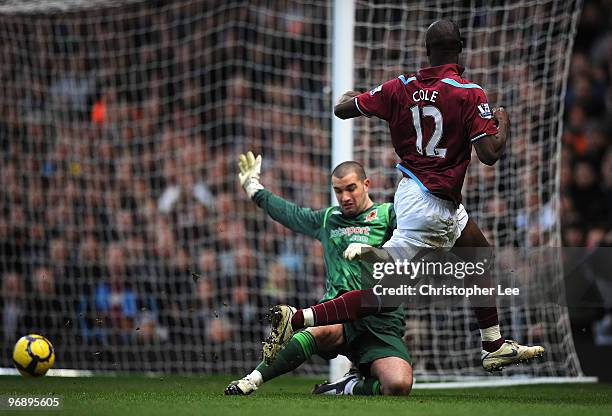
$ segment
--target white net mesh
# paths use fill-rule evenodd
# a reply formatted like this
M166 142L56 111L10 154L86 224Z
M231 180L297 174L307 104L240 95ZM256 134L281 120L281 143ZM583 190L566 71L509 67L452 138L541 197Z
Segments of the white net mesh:
M237 154L251 148L265 155L266 186L299 203L323 207L327 202L326 174L329 164L329 113L324 104L328 59L328 8L321 2L275 2L180 1L139 3L107 8L77 7L68 13L46 13L40 2L31 3L34 13L13 13L0 16L2 139L2 247L0 259L3 275L3 365L10 365L10 346L18 333L41 331L55 343L58 351L58 366L115 370L240 371L257 363L264 332L260 319L269 304L284 302L306 305L319 299L324 272L319 248L311 241L274 225L246 199L236 180ZM190 271L203 276L195 284Z
M250 148L265 155L263 181L266 187L300 204L320 208L328 204L331 99L329 92L331 9L327 0L246 1L74 2L0 2L0 130L1 156L0 269L2 277L2 366L10 366L10 346L22 333L39 331L52 340L58 350L58 366L99 370L210 372L243 372L258 362L265 326L261 320L268 306L283 301L304 307L321 297L324 274L320 244L276 226L245 198L235 176L236 154ZM513 133L507 157L492 170L474 163L470 169L464 197L470 213L499 245L558 244L557 144L567 61L577 18L578 2L524 1L507 5L424 1L405 4L358 1L355 33L356 87L362 90L425 64L422 43L427 24L443 15L459 22L466 40L467 77L485 86L491 103L503 103L512 113ZM478 374L478 337L470 311L421 311L409 316L407 341L419 374ZM553 352L547 363L521 370L540 375L577 375L579 371L564 308L548 306L539 308L520 307L504 315L504 327L521 341L543 341ZM366 163L378 200L389 200L395 187L394 157L382 122L357 122L356 156ZM324 372L322 360L305 367L308 372ZM191 271L202 276L195 283Z

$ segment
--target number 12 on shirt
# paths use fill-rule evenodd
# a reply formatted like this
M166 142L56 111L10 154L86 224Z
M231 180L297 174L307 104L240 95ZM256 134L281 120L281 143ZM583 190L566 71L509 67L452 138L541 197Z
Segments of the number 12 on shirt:
M425 155L431 157L439 157L444 158L446 154L446 148L438 148L436 147L442 137L443 129L443 121L442 114L438 108L430 105L422 107L422 108L416 105L410 108L416 133L416 147L419 154L423 155L423 135L421 125L421 117L433 117L435 125L433 132L425 148Z

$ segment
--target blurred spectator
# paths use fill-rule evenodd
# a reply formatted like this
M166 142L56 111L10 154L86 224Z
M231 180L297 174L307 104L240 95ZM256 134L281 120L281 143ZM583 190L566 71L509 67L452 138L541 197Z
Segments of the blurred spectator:
M166 179L168 184L161 195L158 202L160 212L166 214L172 211L174 205L178 202L181 196L193 198L198 202L210 209L214 206L214 199L212 194L205 182L201 180L195 183L193 175L189 173L182 174L177 176L173 171L175 168L173 162L169 162L166 166Z
M114 244L107 249L106 256L106 269L108 274L107 278L96 286L94 304L97 324L105 326L112 337L111 342L125 342L129 340L138 311L138 296L132 288L122 245Z
M208 328L212 321L219 317L219 312L215 309L218 305L216 301L217 295L214 282L204 276L196 282L196 302L192 311L194 327L198 328L204 334L208 333Z
M206 340L211 343L216 344L221 344L230 341L233 337L233 323L226 318L221 317L211 320L206 332Z
M154 314L150 313L141 313L136 324L136 341L140 344L146 345L157 344L164 342L168 340L168 330L160 326Z
M64 302L58 295L56 281L52 268L46 266L42 266L35 269L32 276L32 288L26 299L26 310L24 322L24 326L30 332L43 334L53 343L61 342L62 335L62 329L65 325L67 319Z
M289 297L293 295L293 288L289 271L280 261L274 261L268 267L268 271L267 280L263 288L264 294L268 296L269 299L268 304L272 305L277 304L292 304L294 303L289 301Z
M12 345L21 336L18 331L21 327L22 321L24 317L24 289L20 274L14 273L5 273L2 277L1 287L2 289L2 334L4 342L3 345Z

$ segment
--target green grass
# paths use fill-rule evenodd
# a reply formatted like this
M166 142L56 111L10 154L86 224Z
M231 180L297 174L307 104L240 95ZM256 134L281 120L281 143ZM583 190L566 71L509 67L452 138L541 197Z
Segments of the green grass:
M39 410L30 412L22 411L9 413L22 415L33 414L84 415L88 416L113 414L134 416L168 414L173 416L186 415L260 415L281 416L330 414L335 416L432 415L475 416L500 415L612 415L612 385L598 384L551 385L480 389L414 390L410 397L348 397L310 396L309 391L316 379L283 377L267 384L249 397L227 397L222 394L223 389L231 377L173 377L151 378L131 376L116 377L74 378L47 377L38 379L4 376L0 378L0 394L30 395L55 393L64 397L63 411L53 412Z

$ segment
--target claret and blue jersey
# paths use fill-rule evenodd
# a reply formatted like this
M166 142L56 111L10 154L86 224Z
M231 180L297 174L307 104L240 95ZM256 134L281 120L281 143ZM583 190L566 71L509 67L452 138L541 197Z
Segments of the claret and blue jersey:
M465 69L455 63L421 69L416 75L401 75L371 90L355 97L355 103L360 112L367 117L374 116L388 121L394 148L401 161L397 168L416 181L423 191L430 192L445 196L457 202L461 202L461 190L467 168L471 158L471 144L489 135L495 135L498 131L490 110L485 92L479 85L469 82L460 76Z

